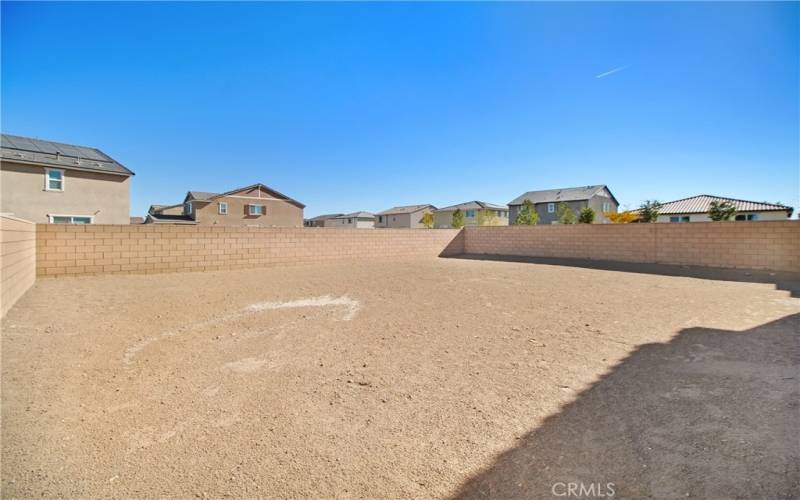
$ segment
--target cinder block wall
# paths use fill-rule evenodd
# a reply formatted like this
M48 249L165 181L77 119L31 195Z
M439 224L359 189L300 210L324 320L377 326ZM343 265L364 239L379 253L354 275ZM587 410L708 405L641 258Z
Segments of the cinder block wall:
M800 272L800 220L783 221L735 222L714 222L671 224L633 224L551 225L497 227L465 227L464 253L517 256L548 257L668 264Z
M39 276L77 275L103 273L147 273L180 271L225 270L361 259L383 259L389 267L398 258L426 256L463 254L463 239L457 230L427 230L413 229L357 230L322 228L253 228L149 225L53 225L41 224L37 226L36 242L37 254L36 271Z
M0 214L0 317L2 317L33 284L36 278L36 225L24 220Z

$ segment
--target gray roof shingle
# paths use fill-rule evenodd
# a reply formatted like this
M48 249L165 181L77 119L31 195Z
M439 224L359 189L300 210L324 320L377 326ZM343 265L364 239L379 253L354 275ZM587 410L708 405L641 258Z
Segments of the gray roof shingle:
M437 212L446 211L455 211L456 209L467 210L478 210L482 209L501 210L508 210L508 207L504 205L499 205L491 203L476 200L441 208L436 210Z
M602 189L608 187L605 185L590 185L590 186L567 188L553 189L525 192L507 204L511 205L522 205L525 199L529 199L533 204L543 203L575 201L589 199Z
M335 218L341 219L346 218L355 218L374 219L375 215L372 213L364 211L355 212L341 215Z
M416 212L430 207L431 209L436 210L436 206L429 204L418 204L420 205L399 206L388 209L378 213L375 215L384 215L403 214L407 214Z
M115 160L98 149L89 147L68 144L33 138L24 137L7 134L2 134L0 145L2 159L9 161L56 167L65 169L94 171L129 176L134 175L134 173Z

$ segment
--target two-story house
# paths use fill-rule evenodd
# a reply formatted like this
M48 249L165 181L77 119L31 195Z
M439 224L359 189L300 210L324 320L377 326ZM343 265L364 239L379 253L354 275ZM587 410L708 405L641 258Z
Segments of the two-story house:
M2 134L0 146L0 211L35 223L116 224L130 224L130 179L134 173L112 158L98 149L6 134Z
M539 218L538 224L551 224L558 221L558 207L560 203L564 203L578 215L583 208L590 207L595 211L595 222L601 223L610 222L604 217L603 212L617 212L619 203L606 185L594 185L582 187L566 188L533 191L528 191L509 202L510 216L510 223L514 225L520 208L527 199L534 205Z
M191 191L187 193L182 203L171 205L151 205L145 223L187 224L262 227L303 227L303 210L305 205L261 183L221 193Z

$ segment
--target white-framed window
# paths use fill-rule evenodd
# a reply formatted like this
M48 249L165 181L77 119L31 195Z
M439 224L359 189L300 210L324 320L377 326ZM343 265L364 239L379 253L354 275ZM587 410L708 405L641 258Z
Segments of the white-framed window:
M670 222L673 223L690 222L690 216L671 216L670 218Z
M548 203L547 205L547 209L548 213L554 213L555 211L555 203Z
M93 222L94 216L68 215L48 214L49 223L56 224L92 224Z
M45 191L64 191L64 171L60 169L56 169L46 168L45 185Z
M738 221L752 221L759 220L759 218L758 214L739 214L735 215L735 220Z
M383 216L378 216L378 221L379 223L383 223Z
M221 215L227 215L228 213L228 203L226 202L219 202L218 207L218 213Z
M264 215L265 209L264 211L265 207L264 205L254 205L250 204L252 205L248 205L248 214L252 216L259 216Z
M603 202L602 205L602 212L607 212L611 211L611 203L607 202Z
M475 210L466 210L465 212L465 216L468 218L474 218L475 216Z
M185 214L187 215L191 215L192 213L192 206L191 202L190 202L185 205Z

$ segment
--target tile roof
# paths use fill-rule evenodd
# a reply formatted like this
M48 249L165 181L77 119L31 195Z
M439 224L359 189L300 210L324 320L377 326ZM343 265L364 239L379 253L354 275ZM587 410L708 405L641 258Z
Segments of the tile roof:
M735 207L737 212L772 211L785 211L790 214L794 211L792 207L772 203L752 201L729 198L710 195L699 195L665 203L663 203L658 213L662 215L694 213L704 213L709 212L711 201L726 201L732 203Z
M339 219L348 218L361 218L374 219L375 215L372 213L364 211L355 212L341 215L335 218Z
M200 201L206 201L221 194L217 193L203 192L195 191L189 191L186 196L187 201L189 198Z
M494 210L508 210L508 207L505 205L499 205L491 203L476 200L441 208L436 210L437 212L448 211L455 211L456 209L469 210L491 209Z
M7 134L3 134L0 143L0 151L3 159L16 162L56 167L64 169L94 171L129 176L135 174L115 160L98 149L93 148Z
M375 215L385 215L402 214L406 214L413 213L418 211L429 207L436 211L436 206L429 204L422 204L418 205L399 206L388 209L378 213Z
M324 214L308 219L305 220L310 221L317 221L329 219L336 218L344 214L340 213L335 213L333 214Z
M512 200L508 205L522 205L524 200L528 199L535 204L542 203L576 201L589 199L602 189L608 187L605 185L592 185L588 186L534 191L529 191Z

